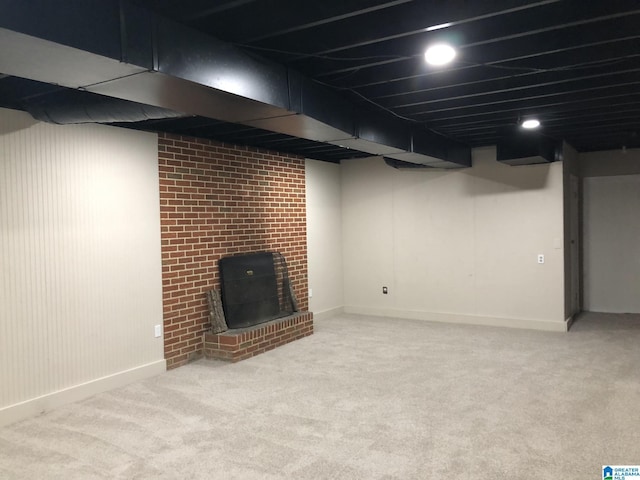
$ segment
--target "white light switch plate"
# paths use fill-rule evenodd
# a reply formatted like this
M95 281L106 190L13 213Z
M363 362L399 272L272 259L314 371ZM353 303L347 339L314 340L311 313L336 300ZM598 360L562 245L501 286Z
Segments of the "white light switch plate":
M158 338L162 336L162 326L160 325L155 325L154 330L155 339L156 338Z

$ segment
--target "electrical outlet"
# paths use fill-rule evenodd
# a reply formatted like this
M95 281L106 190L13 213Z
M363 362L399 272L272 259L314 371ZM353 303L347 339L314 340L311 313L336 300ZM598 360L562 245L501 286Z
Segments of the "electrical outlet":
M154 330L154 334L155 338L158 338L162 336L162 326L160 325L155 325Z
M383 286L382 289L382 293L384 294L388 294L388 288L385 286Z
M545 263L545 259L544 254L538 254L537 259L538 264L543 264Z

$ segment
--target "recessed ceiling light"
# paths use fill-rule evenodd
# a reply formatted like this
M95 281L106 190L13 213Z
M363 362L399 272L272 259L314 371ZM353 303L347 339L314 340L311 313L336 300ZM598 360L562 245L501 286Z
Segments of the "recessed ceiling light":
M447 44L436 44L431 46L426 50L425 55L426 62L432 65L438 66L447 64L451 62L456 56L456 52L454 48Z
M535 129L539 127L540 125L540 121L536 119L530 119L523 121L521 124L522 128L527 129Z

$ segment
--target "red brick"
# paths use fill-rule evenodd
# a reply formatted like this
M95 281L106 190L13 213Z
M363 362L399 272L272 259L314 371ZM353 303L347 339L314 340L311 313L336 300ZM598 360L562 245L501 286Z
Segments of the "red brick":
M200 333L209 328L205 295L206 289L219 288L218 259L231 254L268 250L281 251L288 261L292 284L302 310L308 309L307 288L305 194L304 159L295 156L178 135L159 134L159 159L160 193L165 329L169 333L179 330L197 336L179 339L189 345L176 348L172 342L164 345L168 368L173 368L201 355L204 348ZM249 355L264 348L256 332L250 334L252 352L242 354ZM276 337L272 330L262 329L260 335L268 336L267 342ZM309 328L292 335L308 335ZM167 335L167 342L174 339Z
M251 330L242 332L229 331L219 335L215 335L208 333L203 334L204 346L203 350L206 357L235 362L260 354L277 347L312 334L312 314L308 312L301 312L292 317L277 320L255 327ZM235 338L236 344L221 345L217 342L223 338Z

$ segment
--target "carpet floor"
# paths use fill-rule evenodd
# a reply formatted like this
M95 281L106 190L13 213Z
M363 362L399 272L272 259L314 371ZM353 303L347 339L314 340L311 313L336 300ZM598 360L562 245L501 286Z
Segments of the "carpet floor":
M242 479L350 479L528 479L556 478L581 480L601 478L602 465L640 465L640 315L582 314L568 334L343 315L315 322L316 334L237 364L203 360L0 429L0 479Z

